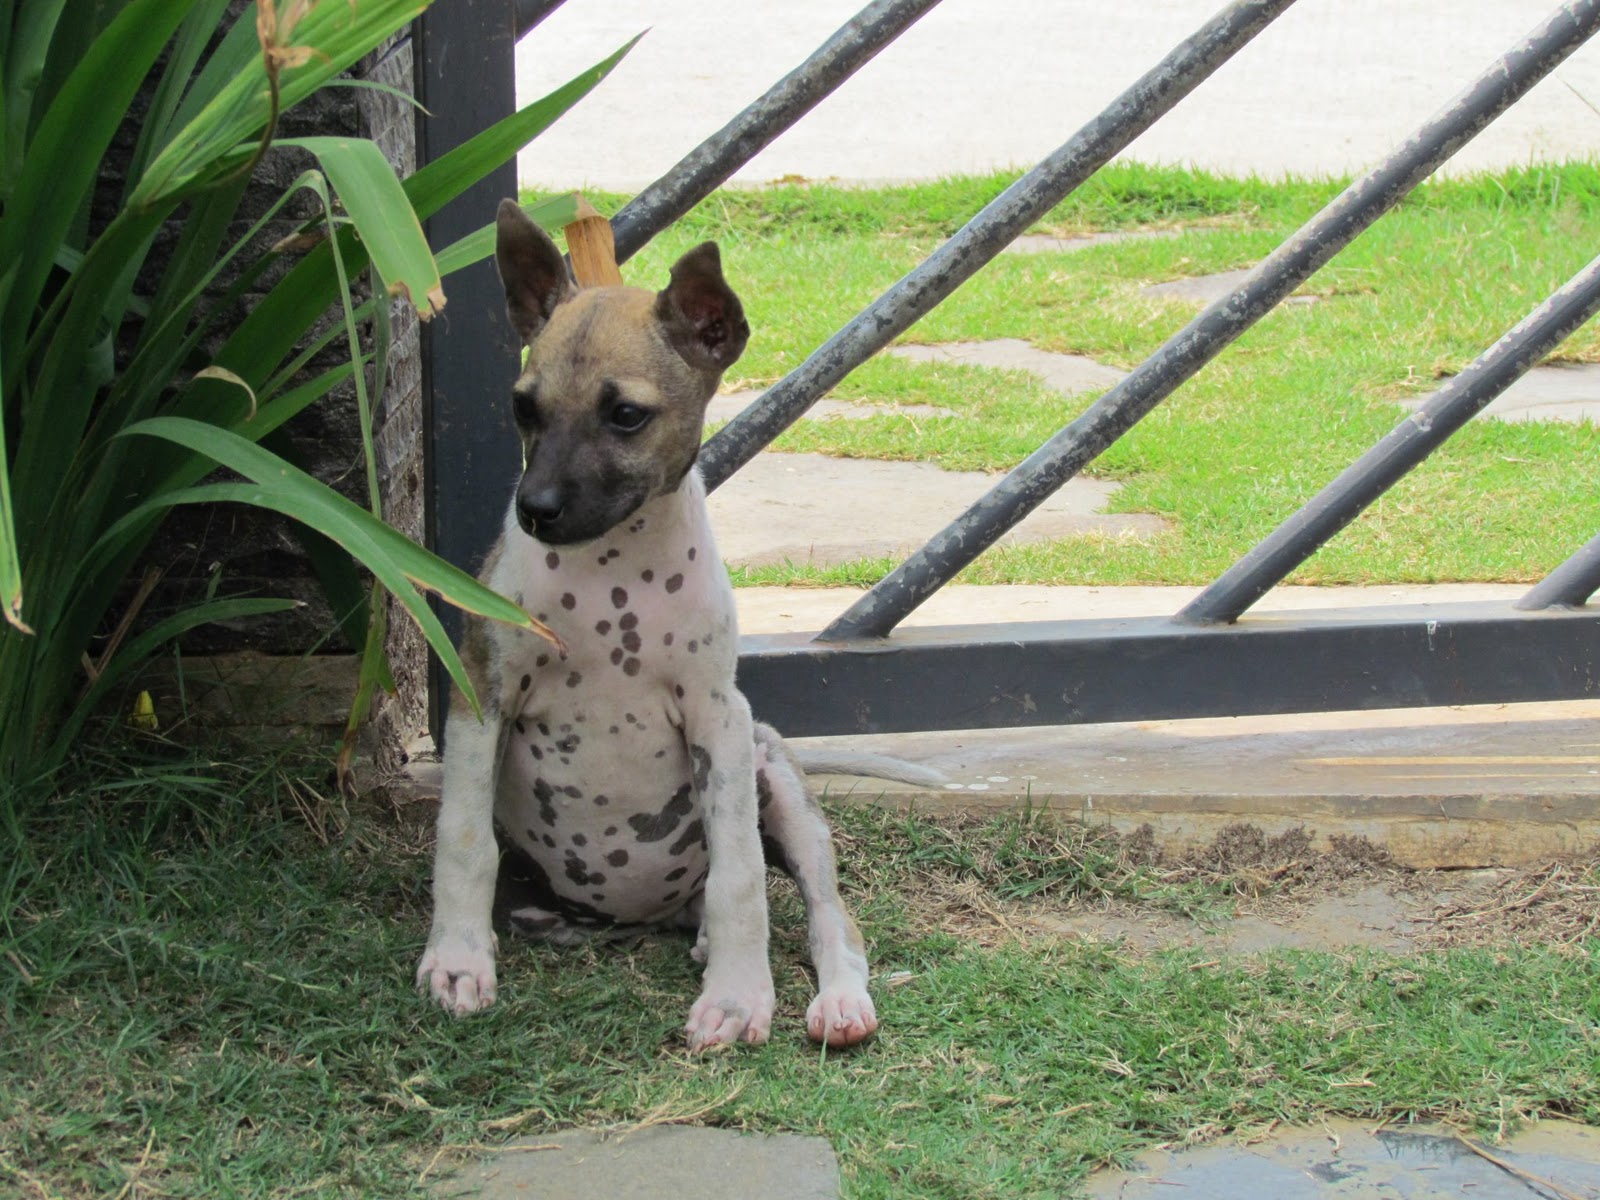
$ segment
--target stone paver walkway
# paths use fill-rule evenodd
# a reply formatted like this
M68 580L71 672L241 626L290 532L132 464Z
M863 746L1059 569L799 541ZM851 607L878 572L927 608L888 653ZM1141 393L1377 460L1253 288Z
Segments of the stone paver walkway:
M1028 371L1037 376L1050 388L1068 396L1109 388L1125 377L1128 372L1098 362L1088 357L1044 351L1021 339L1003 338L980 342L960 342L929 345L901 345L890 347L885 353L911 362L946 363Z
M825 1139L793 1135L742 1134L727 1130L681 1125L662 1125L613 1135L591 1130L567 1130L535 1138L514 1139L471 1168L443 1179L434 1194L444 1197L473 1197L479 1200L818 1200L835 1200L840 1177L834 1152Z
M1478 416L1514 423L1541 421L1600 424L1600 364L1562 364L1535 367L1488 405ZM1408 407L1419 407L1428 397L1419 397L1408 402Z
M1091 1179L1091 1200L1252 1200L1366 1200L1373 1197L1413 1200L1540 1200L1600 1195L1600 1131L1568 1122L1546 1121L1480 1154L1450 1129L1429 1126L1380 1129L1374 1123L1335 1119L1312 1129L1290 1129L1252 1146L1226 1142L1184 1151L1155 1152L1141 1157L1137 1171L1103 1174Z
M906 553L915 549L989 489L998 477L976 472L947 472L930 463L902 463L768 452L760 455L711 495L710 506L719 549L727 561L743 566L782 563L825 565ZM1106 514L1100 511L1119 485L1080 476L1066 485L1002 540L1002 544L1047 541L1091 532L1128 537L1147 537L1168 527L1161 518L1145 514Z

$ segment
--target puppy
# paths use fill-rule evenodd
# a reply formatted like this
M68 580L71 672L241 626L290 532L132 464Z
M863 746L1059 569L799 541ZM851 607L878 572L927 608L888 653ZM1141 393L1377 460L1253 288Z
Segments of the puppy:
M526 465L481 578L556 629L567 651L508 627L468 617L462 657L487 716L479 723L458 693L450 704L435 863L433 923L416 978L445 1009L467 1015L494 1003L497 942L490 923L497 871L496 822L508 844L506 886L521 893L509 915L513 928L554 941L668 925L697 931L694 956L706 966L685 1027L691 1049L768 1040L774 1007L763 852L797 881L805 906L819 990L806 1015L809 1037L839 1047L861 1042L877 1028L863 942L839 898L830 832L794 758L774 730L756 723L734 682L738 646L733 593L708 524L704 486L695 466L707 403L749 338L741 304L723 277L717 245L705 242L680 258L659 293L624 286L576 290L550 238L507 199L498 211L496 256L512 325L529 350L511 398ZM864 755L862 773L906 775Z

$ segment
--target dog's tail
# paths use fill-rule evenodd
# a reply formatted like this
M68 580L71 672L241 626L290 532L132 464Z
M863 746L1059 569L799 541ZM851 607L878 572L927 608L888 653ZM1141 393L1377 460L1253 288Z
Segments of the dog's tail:
M796 762L807 775L829 774L881 779L928 787L944 787L949 780L937 770L890 756L864 752L801 750L790 743L789 750Z

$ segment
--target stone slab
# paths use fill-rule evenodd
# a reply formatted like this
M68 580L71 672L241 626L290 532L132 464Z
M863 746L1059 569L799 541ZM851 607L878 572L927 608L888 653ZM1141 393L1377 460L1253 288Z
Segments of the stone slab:
M830 1144L822 1138L793 1135L743 1134L728 1130L667 1124L612 1136L595 1130L571 1130L535 1138L514 1139L477 1164L440 1181L433 1194L461 1200L658 1200L664 1197L715 1200L835 1200L839 1193L838 1165Z
M898 345L884 351L891 356L920 363L945 363L1027 371L1037 376L1050 388L1068 396L1107 389L1126 377L1127 372L1086 357L1042 350L1021 339L1007 338L980 342L962 342L927 345Z
M1514 423L1533 421L1557 421L1600 425L1600 364L1556 364L1537 367L1527 373L1481 411L1478 416ZM1406 402L1409 408L1419 407L1428 398L1424 396Z
M1208 275L1185 278L1147 286L1140 290L1147 296L1173 298L1208 305L1228 295L1248 277L1252 268L1242 268Z
M1250 1145L1228 1142L1181 1151L1155 1151L1140 1157L1135 1172L1103 1172L1090 1179L1088 1194L1095 1200L1164 1200L1177 1194L1187 1200L1360 1200L1378 1196L1404 1200L1526 1200L1554 1196L1592 1196L1600 1192L1600 1131L1570 1122L1544 1121L1485 1152L1507 1165L1501 1166L1480 1154L1447 1128L1427 1126L1376 1129L1373 1123L1333 1119L1313 1129L1290 1129Z
M744 566L789 562L821 565L909 553L992 487L998 477L976 472L946 472L932 464L842 459L820 455L767 453L759 455L710 496L711 517L720 552L727 561ZM1118 485L1081 477L1072 480L1003 539L1001 544L1021 544L1093 533L1132 537L1148 536L1165 528L1161 519L1143 514L1111 515L1100 512Z

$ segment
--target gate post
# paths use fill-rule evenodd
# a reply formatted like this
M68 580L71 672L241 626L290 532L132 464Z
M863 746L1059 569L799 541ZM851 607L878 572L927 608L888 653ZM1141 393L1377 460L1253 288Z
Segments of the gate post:
M518 470L519 444L511 428L509 391L519 364L518 349L504 315L504 298L493 261L486 260L451 276L444 312L422 330L422 387L426 545L463 569L475 572L496 534L504 489ZM503 0L448 0L420 18L417 31L416 94L431 115L418 114L418 166L434 160L516 110L514 9ZM514 159L442 208L425 223L430 246L444 246L484 226L501 198L518 194ZM430 662L429 725L436 739L441 739L448 682L436 658ZM453 607L435 605L452 637L459 635L460 621ZM496 498L485 503L486 487Z

